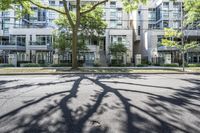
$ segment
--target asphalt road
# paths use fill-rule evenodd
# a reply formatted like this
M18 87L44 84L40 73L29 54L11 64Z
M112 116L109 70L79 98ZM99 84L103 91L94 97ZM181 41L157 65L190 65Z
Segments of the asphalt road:
M136 75L132 74L126 75L58 75L30 76L0 76L0 133L85 133L183 133L200 133L200 75L173 74L169 75L165 74L150 74L144 75L140 74Z

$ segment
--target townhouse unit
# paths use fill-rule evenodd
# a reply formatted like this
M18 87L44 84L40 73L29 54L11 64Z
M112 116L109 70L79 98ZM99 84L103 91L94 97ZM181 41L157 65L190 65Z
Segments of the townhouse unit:
M32 6L32 10L35 12L31 15L26 15L19 19L17 17L17 13L13 10L9 10L0 12L0 63L8 63L8 59L10 54L15 55L18 62L21 61L21 62L26 61L34 63L53 63L53 55L57 52L53 48L53 33L58 27L54 24L54 20L58 18L59 14L53 11L46 10L37 8L36 6ZM124 57L124 63L130 63L132 59L133 55L133 30L130 23L131 16L124 12L123 9L122 3L116 0L107 2L104 6L104 15L103 20L107 22L108 25L102 40L99 44L96 40L88 41L88 45L89 51L84 53L83 55L86 62L92 63L97 60L101 63L106 65L110 60L112 58L109 51L109 46L116 42L120 42L124 44L128 48L128 52ZM62 0L41 0L43 4L62 8L63 4ZM67 61L71 61L71 53L67 52L62 59ZM70 10L74 11L73 1L68 0ZM82 1L86 3L91 1L95 2L95 0Z
M134 44L133 49L135 54L141 54L143 59L144 60L148 60L149 62L158 63L164 63L168 64L173 63L179 63L181 59L180 51L177 50L179 49L166 47L161 45L161 41L164 35L164 28L171 28L179 30L181 30L182 27L181 22L184 15L183 6L183 0L169 1L171 0L151 0L145 5L140 5L138 9L138 10L133 13L134 18L133 22L134 28ZM193 26L187 27L187 28L183 26L184 31L185 39L189 41L200 41L200 31L196 25L191 25ZM188 51L185 57L188 63L200 63L200 48L196 48L196 49Z

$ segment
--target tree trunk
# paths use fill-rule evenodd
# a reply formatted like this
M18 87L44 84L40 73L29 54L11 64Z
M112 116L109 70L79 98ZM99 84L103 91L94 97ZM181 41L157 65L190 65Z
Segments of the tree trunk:
M184 51L182 54L182 69L184 73L185 71L185 64L184 55Z
M78 38L77 29L78 28L73 29L72 43L72 69L77 69L78 68L77 57L77 42Z

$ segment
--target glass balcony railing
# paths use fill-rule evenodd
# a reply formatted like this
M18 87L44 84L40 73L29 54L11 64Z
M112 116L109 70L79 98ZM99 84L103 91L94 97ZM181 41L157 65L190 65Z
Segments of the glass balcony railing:
M50 43L42 42L29 42L30 45L35 46L51 46L51 44Z
M0 41L0 45L5 46L25 46L25 43L14 43L10 42L12 43L6 41L2 41L1 43Z

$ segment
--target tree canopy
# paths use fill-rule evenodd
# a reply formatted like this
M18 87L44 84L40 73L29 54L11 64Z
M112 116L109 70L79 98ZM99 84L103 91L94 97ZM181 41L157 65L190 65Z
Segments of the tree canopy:
M186 14L185 19L184 21L186 25L193 24L193 23L197 23L198 24L196 25L200 27L200 0L184 0L184 9Z
M98 40L99 36L103 35L107 25L105 21L102 20L103 14L103 8L101 7L97 7L94 11L89 13L84 16L86 17L82 17L80 22L80 26L78 38L78 43L77 47L78 51L86 51L88 50L87 46L88 44L88 40L93 39L94 39ZM62 53L67 49L71 50L72 48L72 43L71 45L72 37L72 30L71 26L65 16L64 18L63 15L59 15L61 16L54 22L59 26L58 30L55 31L54 38L55 38L54 47L60 49L58 50ZM74 12L70 12L73 19L73 22L76 17L76 15ZM84 8L89 8L92 6L89 4Z

